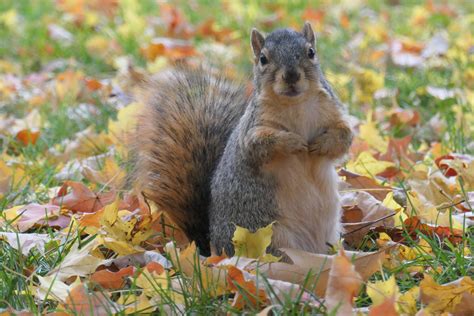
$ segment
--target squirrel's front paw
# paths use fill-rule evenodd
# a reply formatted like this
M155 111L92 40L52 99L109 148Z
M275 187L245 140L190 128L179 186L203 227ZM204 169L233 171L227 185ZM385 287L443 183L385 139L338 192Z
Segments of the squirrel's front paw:
M316 155L321 156L327 156L331 158L337 158L342 156L347 153L351 144L352 140L352 131L348 128L330 128L315 138L315 140L309 146L309 152Z
M304 139L299 135L294 133L288 132L281 132L280 136L279 134L279 139L281 147L285 149L288 153L292 154L296 154L304 152L308 152L308 145L305 139Z

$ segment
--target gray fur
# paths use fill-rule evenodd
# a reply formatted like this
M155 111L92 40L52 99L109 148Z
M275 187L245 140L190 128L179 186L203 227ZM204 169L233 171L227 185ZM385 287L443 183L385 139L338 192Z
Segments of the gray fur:
M209 212L211 247L219 254L223 251L229 256L234 254L232 239L236 225L255 231L276 220L278 215L278 207L276 203L276 180L271 173L262 172L262 167L268 160L276 149L272 138L266 139L265 143L253 143L247 139L250 130L259 125L260 97L263 87L270 85L275 81L275 73L280 69L292 70L298 67L304 70L306 79L320 82L320 86L324 89L338 102L329 85L323 76L318 63L310 62L307 57L308 41L305 35L314 42L314 35L310 27L305 26L305 34L288 29L275 30L264 39L264 47L260 49L268 56L269 66L259 67L259 59L255 59L254 74L255 94L236 128L231 135L219 164L212 179L211 194L211 203ZM257 42L258 32L252 31L252 47Z

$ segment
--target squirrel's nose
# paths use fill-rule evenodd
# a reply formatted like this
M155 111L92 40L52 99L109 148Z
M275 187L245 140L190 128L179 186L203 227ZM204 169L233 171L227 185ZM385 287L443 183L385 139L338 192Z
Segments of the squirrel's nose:
M295 70L288 70L284 73L283 78L283 79L286 83L290 84L293 84L297 82L300 78L300 73Z

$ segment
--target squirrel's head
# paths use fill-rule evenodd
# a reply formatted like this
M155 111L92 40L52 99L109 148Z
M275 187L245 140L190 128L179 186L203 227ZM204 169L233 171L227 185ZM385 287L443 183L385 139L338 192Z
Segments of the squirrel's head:
M254 73L257 91L261 92L266 89L271 89L276 95L290 98L303 95L309 90L312 85L317 85L319 81L319 68L315 45L315 36L310 23L306 22L301 32L297 32L290 29L280 29L276 30L265 37L257 30L253 29L251 33L251 44L254 55Z

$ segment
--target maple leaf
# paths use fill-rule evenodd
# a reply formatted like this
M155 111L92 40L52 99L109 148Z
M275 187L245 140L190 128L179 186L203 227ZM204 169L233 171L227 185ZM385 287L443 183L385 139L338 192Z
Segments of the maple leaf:
M51 200L51 204L57 205L75 212L92 213L101 209L115 200L115 192L111 191L106 193L96 194L94 193L82 183L70 181L66 181L60 189L56 197ZM67 193L69 186L72 190L68 193Z
M367 121L359 126L359 138L363 140L372 148L379 152L383 153L387 151L388 147L388 141L382 136L381 136L380 132L372 118L372 114L370 111L367 115Z
M273 223L271 223L265 227L259 229L253 233L248 230L248 229L237 226L233 236L232 240L235 250L235 256L241 256L251 258L263 258L266 254L266 250L270 245L273 232L272 227Z
M197 255L197 250L194 242L182 251L176 250L174 243L170 242L166 245L166 252L170 257L175 267L179 267L180 271L184 273L187 276L193 278L198 281L200 285L207 290L213 296L218 296L227 292L226 275L226 269L221 267L210 267L202 263ZM197 276L195 274L196 270L200 272Z
M420 284L420 296L422 304L426 304L425 311L430 313L437 314L447 312L456 315L467 315L470 313L474 312L474 282L471 278L467 276L443 285L438 285L430 275L425 274L423 279Z

